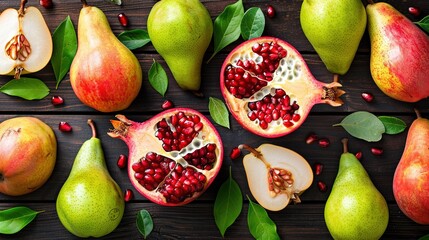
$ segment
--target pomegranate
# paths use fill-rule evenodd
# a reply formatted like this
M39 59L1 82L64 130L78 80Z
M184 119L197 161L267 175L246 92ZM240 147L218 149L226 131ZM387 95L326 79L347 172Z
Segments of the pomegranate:
M0 125L0 192L12 196L20 196L34 191L40 187L48 180L55 166L57 151L57 143L55 135L52 129L40 119L32 117L17 117L3 121Z
M167 206L177 206L187 204L200 196L210 185L220 170L223 159L223 144L217 131L210 121L203 115L195 110L187 108L171 108L160 113L145 122L135 122L128 119L123 115L117 115L118 120L110 120L114 128L107 133L112 137L122 139L127 145L129 149L128 160L128 173L131 182L138 192L153 202Z
M249 188L253 196L260 205L266 209L272 211L278 211L284 209L290 202L299 203L301 202L299 195L311 186L313 179L313 173L312 169L306 160L299 154L289 149L275 145L269 144L261 144L258 148L254 149L247 145L242 144L237 148L249 150L251 152L243 157L243 165L245 170Z
M233 117L246 129L258 135L269 138L284 136L296 130L306 119L313 105L320 103L325 103L335 106L339 106L343 103L339 97L345 92L340 89L341 84L336 81L328 84L320 82L314 78L301 55L295 48L285 41L271 37L261 37L246 41L235 48L226 58L221 69L220 78L220 87L226 103Z

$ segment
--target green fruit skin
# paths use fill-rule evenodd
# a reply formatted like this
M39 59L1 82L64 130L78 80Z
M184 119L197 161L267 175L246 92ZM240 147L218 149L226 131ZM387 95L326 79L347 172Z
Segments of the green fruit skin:
M362 37L365 31L367 20L366 12L361 0L304 0L301 8L300 17L300 21L303 32L322 60L330 72L342 75L348 71L354 58Z
M340 159L340 163L339 170L330 194L326 203L324 213L325 221L329 231L334 239L379 239L383 234L387 227L389 219L388 207L385 199L373 184L366 171L359 161L352 153L343 153Z
M156 3L150 11L147 22L147 29L152 43L158 53L163 57L171 71L177 83L182 89L195 91L199 90L201 82L201 68L204 55L211 41L213 30L213 24L209 12L201 2L197 0L163 0Z
M74 235L84 238L91 237L101 237L106 235L113 231L119 224L123 216L125 205L123 194L120 188L110 175L107 170L101 145L100 140L96 138L92 138L83 144L77 155L70 174L60 191L56 203L56 208L59 219L65 228Z

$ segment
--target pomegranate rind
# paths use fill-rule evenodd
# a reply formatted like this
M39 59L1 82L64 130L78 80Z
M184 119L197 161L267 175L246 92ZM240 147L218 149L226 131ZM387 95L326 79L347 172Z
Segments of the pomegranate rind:
M187 204L191 202L203 194L215 179L222 165L224 153L222 140L218 132L212 123L204 115L197 111L189 108L173 108L164 111L144 122L136 122L128 119L123 115L115 115L119 120L111 120L114 127L108 134L110 137L122 139L127 145L129 149L128 171L129 179L136 190L142 195L153 202L165 206L179 206ZM207 170L194 168L195 170L204 174L207 180L202 191L196 192L190 197L181 202L177 203L168 202L166 199L157 189L149 191L142 186L134 176L135 172L132 167L134 163L136 163L149 152L154 152L158 154L172 159L177 162L187 165L183 157L186 153L186 151L179 153L176 151L169 152L164 150L159 139L155 136L156 124L162 119L169 117L179 112L183 112L187 115L198 115L204 126L197 136L201 141L201 147L209 143L215 143L217 147L215 151L216 155L216 161L210 170ZM187 147L191 147L190 143Z
M287 192L283 192L276 195L269 190L268 173L268 169L262 160L258 158L252 153L245 155L243 159L243 163L250 191L258 203L266 209L272 211L279 211L285 208L290 202L294 194L300 195L307 189L310 187L313 181L313 171L306 159L296 152L286 148L271 144L263 144L255 150L261 153L265 161L269 164L271 168L276 168L288 170L292 175L293 183Z
M244 42L235 48L225 59L220 72L220 87L227 106L232 115L239 123L245 129L257 135L269 138L275 138L287 135L300 127L307 117L311 109L315 104L324 103L334 106L341 106L343 102L338 97L345 93L339 89L342 85L338 82L326 83L322 83L314 78L300 53L290 44L280 39L272 37L259 37ZM225 72L230 65L235 66L238 60L254 59L256 63L259 55L251 51L252 47L257 43L261 44L266 42L270 43L273 42L277 43L287 51L287 56L280 60L280 65L287 65L282 67L278 67L273 74L273 80L260 90L249 98L237 98L229 92L225 84ZM301 107L294 112L300 115L299 120L293 122L293 126L285 127L280 119L269 123L268 128L262 129L259 125L259 120L251 121L248 116L249 110L248 103L260 100L269 93L278 88L284 89L292 101L296 100ZM324 88L332 88L336 89L336 94L333 99L326 97Z

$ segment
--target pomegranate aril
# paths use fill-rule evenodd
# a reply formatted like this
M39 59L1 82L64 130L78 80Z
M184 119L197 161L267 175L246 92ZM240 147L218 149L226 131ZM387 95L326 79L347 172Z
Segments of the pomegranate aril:
M324 192L328 191L327 190L327 186L323 181L319 181L317 182L317 186L319 190L319 191Z
M267 15L270 19L271 18L275 17L275 10L273 6L269 5L267 7Z
M64 99L60 96L56 95L51 98L51 103L55 106L62 105L64 103Z
M361 94L362 99L369 103L370 102L372 102L374 98L374 96L370 93L365 92Z
M162 105L163 106L161 106L163 110L165 110L169 109L173 107L173 105L172 101L168 100L165 100Z
M70 132L72 131L72 127L68 122L62 121L59 124L59 130L63 132Z
M361 151L360 151L356 153L355 156L359 161L361 159L363 154L362 153Z
M117 162L117 166L122 169L126 167L127 163L127 157L125 155L121 154L118 159Z
M128 201L132 200L134 195L132 190L130 189L126 189L126 190L124 194L124 201L126 202L130 202Z
M323 169L323 164L319 163L315 163L315 175L317 175L317 176L321 174Z
M236 159L241 156L241 149L237 148L239 147L235 147L231 150L230 157L232 160Z
M311 133L307 136L306 140L306 144L310 144L316 141L318 141L318 138L316 134L312 133Z
M416 17L417 17L419 16L421 12L419 8L417 7L409 7L408 10L409 13Z
M330 144L330 140L327 138L320 138L318 142L319 146L323 148L327 148Z
M52 8L53 6L53 1L51 0L40 0L39 2L41 6L48 9L48 8Z
M379 156L383 154L383 150L382 148L372 147L371 149L371 153L376 156Z
M127 27L128 25L128 18L124 13L120 13L119 15L118 13L118 19L120 23L123 27Z

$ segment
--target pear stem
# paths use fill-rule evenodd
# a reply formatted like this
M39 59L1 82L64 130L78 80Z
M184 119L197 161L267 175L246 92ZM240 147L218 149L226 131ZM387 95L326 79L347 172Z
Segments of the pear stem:
M369 5L370 4L374 4L374 1L372 0L368 0Z
M27 2L27 0L21 0L20 5L20 7L18 11L19 16L23 16L24 15L25 5Z
M87 124L91 127L92 133L92 137L95 138L96 138L96 131L95 127L94 122L92 119L88 119L87 123L89 123Z
M421 118L422 117L419 111L415 108L414 110L417 116L417 118Z
M333 78L333 82L338 82L339 80L339 74L334 74Z
M265 160L263 156L260 152L246 144L241 144L237 147L240 149L244 149L243 148L251 152L255 157L259 159L265 164L267 168L269 168L271 167L269 163Z
M348 139L347 138L343 138L341 141L343 145L343 153L348 153Z
M83 5L83 7L87 7L88 5L86 0L81 0L81 2Z

